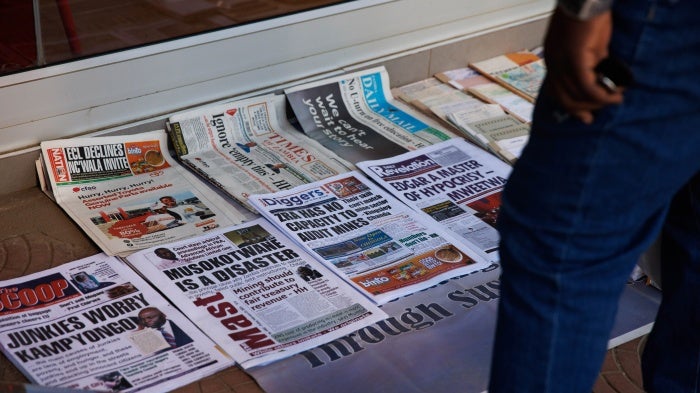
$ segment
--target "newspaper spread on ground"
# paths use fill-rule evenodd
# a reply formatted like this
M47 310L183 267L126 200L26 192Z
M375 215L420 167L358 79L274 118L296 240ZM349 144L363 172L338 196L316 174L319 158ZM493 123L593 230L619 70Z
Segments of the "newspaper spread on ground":
M259 218L248 223L221 229L213 233L132 254L127 259L128 263L147 277L196 324L206 328L206 332L214 340L244 368L267 363L298 353L334 339L387 317L382 311L306 253L265 219Z
M488 263L485 254L469 248L458 238L433 221L425 219L384 191L358 172L354 171L307 185L300 186L285 192L251 196L250 201L258 210L314 256L377 304L382 304L425 288L445 279L481 268Z
M376 159L388 157L452 138L456 135L442 127L435 121L394 98L391 94L388 74L383 66L289 88L285 92L297 122L306 134L351 163L369 159Z
M254 194L274 192L318 180L347 171L352 166L312 139L307 137L294 128L286 119L285 107L286 101L284 95L269 95L217 105L203 107L187 112L174 115L169 118L169 132L177 153L181 161L247 207L247 196Z
M0 281L0 344L5 355L32 382L40 385L100 391L143 392L165 392L195 381L234 364L215 344L147 283L117 258L99 254L23 277Z
M335 341L272 364L247 370L266 393L345 393L368 392L394 393L419 392L448 392L481 393L487 389L496 319L497 305L500 297L499 266L494 264L475 273L443 281L434 287L380 306L390 316L386 320L363 328ZM619 345L648 333L651 329L661 298L661 292L641 282L628 283L620 299L616 321L610 336L609 347Z
M95 242L107 255L126 255L136 250L200 234L221 226L227 226L242 222L246 216L234 205L222 197L173 159L167 151L167 134L162 130L132 135L77 138L41 142L42 158L48 175L55 200L68 214Z
M486 253L491 261L497 261L499 237L495 224L500 206L502 190L510 173L511 167L487 152L461 139L453 139L435 145L389 159L363 162L358 163L358 167L397 198L428 219L435 221L459 237L473 248Z

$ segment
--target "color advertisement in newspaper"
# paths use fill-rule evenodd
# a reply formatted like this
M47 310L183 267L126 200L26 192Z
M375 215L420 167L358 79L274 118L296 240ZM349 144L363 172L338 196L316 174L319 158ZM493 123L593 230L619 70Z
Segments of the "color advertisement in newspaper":
M175 308L148 284L116 257L99 254L37 273L0 282L0 343L3 352L32 382L40 385L97 391L144 392L164 392L195 381L234 364L232 360Z
M497 261L499 237L495 224L500 206L502 190L511 171L511 167L489 153L461 139L453 139L429 147L384 160L367 161L358 163L358 167L379 184L404 203L426 218L439 223L472 247L488 255L490 261Z
M42 158L55 200L68 214L95 242L107 255L127 255L136 250L200 234L222 226L227 226L242 222L246 216L239 208L219 195L196 176L177 163L168 153L166 132L160 130L133 135L80 138L41 142Z
M213 233L132 254L126 260L133 267L147 277L197 325L206 328L206 333L244 368L276 361L335 339L359 328L376 322L386 317L385 313L315 260L266 220L259 218L248 223L222 229Z
M393 98L390 91L388 74L383 66L297 86L287 89L285 93L299 125L308 136L318 141L332 151L353 164L363 160L384 158L398 154L452 138L456 135L442 127L438 123L407 105Z
M284 95L269 95L217 105L203 107L171 116L169 120L169 132L179 158L188 166L246 206L248 195L275 192L318 180L347 171L351 165L315 141L296 130L286 119Z
M426 288L442 280L481 268L487 263L485 254L469 248L458 238L454 236L433 221L425 219L384 191L358 172L353 171L284 192L251 196L250 201L261 213L317 258L378 305Z

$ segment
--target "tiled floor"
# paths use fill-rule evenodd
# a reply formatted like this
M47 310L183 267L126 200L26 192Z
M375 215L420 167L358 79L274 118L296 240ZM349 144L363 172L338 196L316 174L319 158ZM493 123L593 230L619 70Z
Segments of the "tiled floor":
M641 393L645 391L642 388L642 381L640 365L640 357L647 336L643 336L639 338L618 346L608 351L600 373L593 390L593 393Z
M53 202L36 188L0 196L0 267L0 279L17 277L91 255L100 252ZM643 337L616 347L608 352L599 377L594 389L594 393L641 393L640 353L644 341ZM258 393L263 391L253 379L235 366L217 374L176 390L177 393ZM26 378L3 356L0 356L0 382L27 382Z

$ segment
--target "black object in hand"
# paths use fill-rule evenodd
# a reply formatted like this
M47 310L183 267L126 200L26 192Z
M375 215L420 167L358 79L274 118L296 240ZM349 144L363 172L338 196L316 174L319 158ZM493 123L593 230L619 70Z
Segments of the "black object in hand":
M629 86L634 83L634 76L630 68L623 61L616 57L611 56L602 60L594 69L598 76L598 82L607 89L614 93L618 87Z

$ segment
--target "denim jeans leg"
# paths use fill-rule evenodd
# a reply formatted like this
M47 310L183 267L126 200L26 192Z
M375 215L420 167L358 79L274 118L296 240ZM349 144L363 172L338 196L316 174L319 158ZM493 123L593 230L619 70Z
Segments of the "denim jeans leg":
M663 231L661 245L663 299L655 325L647 341L643 357L643 375L645 390L650 393L695 393L700 392L700 176L699 174L674 197Z
M515 167L504 192L499 222L501 233L501 295L489 393L510 392L527 393L590 392L604 356L619 297L629 273L641 252L655 239L663 224L672 198L700 169L700 80L700 16L693 1L667 1L628 0L616 2L614 35L611 50L629 63L639 83L627 90L624 104L600 110L593 125L584 125L564 115L544 92L539 95L530 142ZM700 288L700 279L692 277L689 287ZM687 373L697 373L697 363L689 363ZM686 248L698 247L700 240L694 233L696 243L686 242ZM695 318L700 318L700 311L693 309Z

